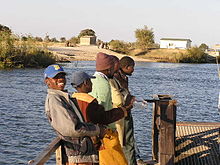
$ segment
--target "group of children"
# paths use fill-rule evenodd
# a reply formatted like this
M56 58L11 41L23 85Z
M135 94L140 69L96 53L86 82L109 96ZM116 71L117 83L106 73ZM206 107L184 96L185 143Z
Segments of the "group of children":
M128 87L128 76L132 75L135 64L133 59L127 56L122 57L120 60L115 56L106 54L101 52L97 54L96 61L96 70L95 75L91 76L84 72L74 72L72 76L71 84L77 91L70 96L65 90L66 80L66 74L61 66L56 64L48 66L45 70L44 74L45 82L48 87L48 92L45 104L45 110L50 123L59 136L63 139L63 143L68 160L66 160L67 164L72 165L90 165L94 164L111 165L127 165L125 164L136 165L134 133L133 124L133 119L131 114L131 110L133 106L134 98L130 93Z

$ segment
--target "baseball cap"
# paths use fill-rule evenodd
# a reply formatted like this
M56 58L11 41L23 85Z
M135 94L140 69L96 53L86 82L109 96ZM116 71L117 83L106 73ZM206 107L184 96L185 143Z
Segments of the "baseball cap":
M61 66L57 64L52 64L54 65L50 65L45 69L44 74L44 79L48 77L49 78L54 78L57 74L62 73L66 74L66 72L64 72L64 70Z
M72 81L71 85L74 87L76 87L83 83L84 81L91 78L96 78L93 76L91 76L84 72L80 71L78 72L74 72L72 75Z

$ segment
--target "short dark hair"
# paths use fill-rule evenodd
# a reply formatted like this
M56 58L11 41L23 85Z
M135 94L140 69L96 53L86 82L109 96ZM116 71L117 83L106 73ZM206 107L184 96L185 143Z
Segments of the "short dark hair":
M120 59L119 63L120 61L120 67L122 68L127 66L131 66L135 64L134 60L130 57L128 56L124 56Z

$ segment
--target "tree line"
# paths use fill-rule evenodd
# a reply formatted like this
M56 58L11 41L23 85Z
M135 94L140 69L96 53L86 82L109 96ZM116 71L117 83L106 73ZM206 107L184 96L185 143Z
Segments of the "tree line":
M24 35L19 37L12 33L11 29L4 25L0 25L0 40L1 44L0 57L0 68L15 67L13 66L20 67L45 66L46 66L50 63L55 61L55 57L51 55L45 47L46 46L41 47L37 46L37 42L43 42L44 44L50 42L58 42L65 43L66 46L76 46L80 41L80 37L85 36L96 36L95 31L91 29L87 29L81 30L78 36L73 36L68 41L65 37L61 37L59 41L54 37L51 38L49 35L46 35L43 40L41 37L34 37L30 35L24 36ZM108 44L108 48L116 52L123 53L123 54L132 55L135 50L140 50L135 55L145 55L149 53L153 49L158 49L160 44L155 43L154 33L153 28L149 28L146 24L143 28L136 29L134 32L136 38L136 42L127 42L120 40L116 40L112 39ZM208 62L210 59L205 52L209 47L203 43L198 47L196 46L189 49L184 53L179 54L177 59L176 55L174 61L173 59L169 62L184 62L199 63ZM43 57L47 57L47 60L44 59L42 60ZM47 62L40 62L38 61L49 61ZM33 56L28 56L28 54L32 54L32 55ZM38 54L39 55L35 56L33 54ZM97 41L101 41L99 38Z

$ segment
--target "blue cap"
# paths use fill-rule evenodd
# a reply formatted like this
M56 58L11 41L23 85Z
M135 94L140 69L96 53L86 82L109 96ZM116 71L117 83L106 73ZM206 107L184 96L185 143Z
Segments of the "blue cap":
M73 85L73 87L76 87L83 83L84 81L91 78L96 78L93 76L91 76L84 72L80 71L78 72L74 72L72 75L72 81L71 85Z
M66 72L64 72L64 70L61 66L57 64L52 64L54 65L50 65L45 69L44 74L44 79L48 77L49 78L54 78L57 74L61 73L65 73L66 74Z

